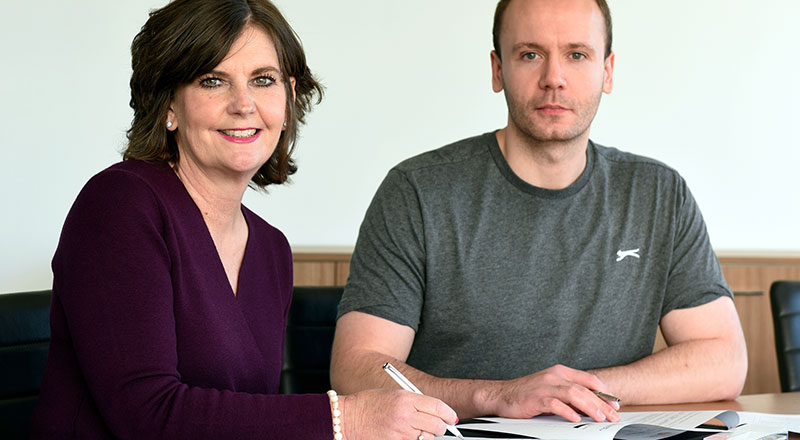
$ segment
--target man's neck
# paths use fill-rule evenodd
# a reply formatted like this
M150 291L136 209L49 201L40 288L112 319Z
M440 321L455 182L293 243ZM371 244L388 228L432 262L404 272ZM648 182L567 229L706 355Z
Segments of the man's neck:
M583 172L586 166L587 158L586 151L588 143L588 133L570 141L554 142L537 142L529 138L521 136L509 127L497 131L496 136L501 152L514 173L527 183L537 187L548 189L557 190L566 188L575 182Z

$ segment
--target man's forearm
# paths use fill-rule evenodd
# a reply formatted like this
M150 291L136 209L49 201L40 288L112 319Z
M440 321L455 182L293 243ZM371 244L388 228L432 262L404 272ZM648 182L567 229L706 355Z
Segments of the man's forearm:
M340 393L349 394L372 388L396 388L400 387L381 368L385 362L389 362L399 370L426 395L439 398L455 410L461 419L493 414L491 407L492 390L498 387L499 381L439 378L420 371L395 358L381 353L368 351L346 353L347 362L341 362L336 358L332 359L331 374L331 385Z
M627 365L589 371L602 379L617 396L621 398L624 404L661 404L726 400L734 399L740 394L747 369L746 349L743 342L718 339L698 339L677 344Z
M425 394L442 400L452 408L463 418L488 415L516 418L528 418L542 413L556 414L573 421L580 420L580 412L598 420L620 420L615 410L619 408L599 398L592 391L609 391L608 387L594 375L559 365L519 378L508 380L483 380L438 378L408 366L405 362L414 340L413 329L381 318L358 312L350 312L339 318L333 346L331 364L331 383L338 392L348 394L371 388L394 388L398 387L381 368L385 362L390 362L414 383Z

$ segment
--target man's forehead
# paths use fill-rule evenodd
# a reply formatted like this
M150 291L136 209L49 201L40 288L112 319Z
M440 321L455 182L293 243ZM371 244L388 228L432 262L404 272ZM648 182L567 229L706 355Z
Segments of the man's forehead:
M557 39L565 45L572 44L584 44L588 45L601 44L604 38L604 21L602 13L594 0L512 0L504 13L503 21L501 29L501 40L512 45L523 42L529 42L539 44L545 44L548 40Z

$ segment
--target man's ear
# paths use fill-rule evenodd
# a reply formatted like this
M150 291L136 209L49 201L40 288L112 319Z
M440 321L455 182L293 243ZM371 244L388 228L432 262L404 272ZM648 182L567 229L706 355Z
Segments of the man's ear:
M502 76L502 61L499 54L493 50L490 54L492 74L492 88L495 93L501 92L504 88Z
M603 92L607 94L611 94L613 87L613 75L615 56L614 52L611 52L604 62L604 73Z

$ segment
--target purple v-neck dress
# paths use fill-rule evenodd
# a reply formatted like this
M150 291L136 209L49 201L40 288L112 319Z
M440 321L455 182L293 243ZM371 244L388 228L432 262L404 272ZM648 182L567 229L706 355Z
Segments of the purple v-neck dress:
M52 265L54 274L50 351L32 430L32 438L227 439L332 439L330 408L326 395L277 396L287 313L292 293L292 252L283 234L243 206L250 233L239 277L238 293L234 296L213 242L199 210L171 168L167 164L125 160L92 177L81 192L68 215Z

